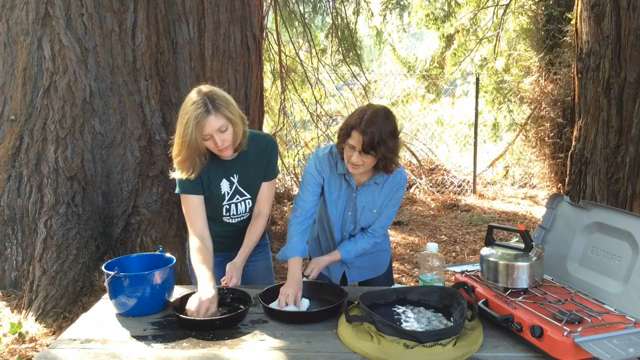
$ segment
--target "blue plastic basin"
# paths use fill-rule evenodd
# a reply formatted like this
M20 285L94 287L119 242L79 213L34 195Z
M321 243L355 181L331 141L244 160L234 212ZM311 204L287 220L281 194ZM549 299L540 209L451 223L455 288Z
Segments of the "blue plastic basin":
M162 252L150 252L146 253L136 253L115 258L104 263L102 269L105 275L105 283L110 299L118 314L125 316L143 316L156 313L164 309L172 295L175 284L175 276L174 265L176 261L175 256Z

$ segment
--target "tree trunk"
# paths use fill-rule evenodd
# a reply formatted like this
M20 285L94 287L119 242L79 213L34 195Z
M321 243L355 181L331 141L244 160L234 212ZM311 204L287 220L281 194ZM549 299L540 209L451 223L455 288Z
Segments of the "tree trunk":
M575 108L576 124L569 161L566 191L574 201L587 199L640 213L640 3L636 0L605 1L593 0L578 0L576 8L576 27Z
M132 252L154 250L159 244L178 257L177 269L181 279L185 279L185 250L186 232L173 181L167 177L170 169L169 142L174 130L178 108L189 90L200 83L212 83L228 91L246 113L253 128L261 128L263 117L262 44L262 0L228 1L77 1L5 0L0 3L0 96L0 238L3 243L0 255L0 288L22 289L24 306L40 319L47 320L72 309L82 297L94 291L101 277L100 265L108 258Z
M564 186L566 181L568 156L572 143L572 136L575 120L573 112L573 80L571 71L574 61L574 46L570 34L571 16L575 5L573 0L543 0L536 3L536 10L533 14L532 19L533 25L541 30L533 38L532 45L540 58L540 66L531 103L538 104L538 111L534 112L532 120L533 126L528 134L529 140L541 153L546 163L550 179L555 187L559 190Z

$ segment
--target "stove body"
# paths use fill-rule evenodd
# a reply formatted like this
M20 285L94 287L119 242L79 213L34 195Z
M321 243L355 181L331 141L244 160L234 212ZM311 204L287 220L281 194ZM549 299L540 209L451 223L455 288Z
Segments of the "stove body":
M566 197L555 195L547 202L547 210L540 225L533 234L535 243L544 248L544 281L539 285L526 289L510 289L498 287L484 280L479 271L465 271L455 275L455 280L467 283L474 289L475 298L483 315L497 322L557 359L588 359L594 357L613 360L635 358L640 356L640 232L640 216L621 210L589 202L573 203Z
M478 271L456 274L455 280L467 283L474 291L475 299L483 316L492 320L509 329L553 357L559 359L591 359L598 353L598 349L592 349L593 339L598 339L600 346L607 342L611 347L606 353L617 355L600 355L601 358L617 359L633 357L640 348L633 334L640 336L640 323L635 319L572 289L546 278L541 285L528 289L508 289L496 287L482 279Z

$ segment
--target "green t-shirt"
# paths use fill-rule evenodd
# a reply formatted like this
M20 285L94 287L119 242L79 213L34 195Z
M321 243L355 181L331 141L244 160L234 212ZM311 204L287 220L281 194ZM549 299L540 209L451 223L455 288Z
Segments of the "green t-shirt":
M176 181L176 194L203 195L209 227L216 252L231 252L239 250L241 246L254 209L261 183L275 179L278 174L278 148L273 136L258 131L249 130L247 146L234 158L230 160L223 160L211 152L209 160L196 178L192 180L180 179Z

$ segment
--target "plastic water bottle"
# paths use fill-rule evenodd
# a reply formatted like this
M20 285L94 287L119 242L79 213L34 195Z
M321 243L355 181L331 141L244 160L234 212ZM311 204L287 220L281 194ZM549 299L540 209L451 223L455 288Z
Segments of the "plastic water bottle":
M445 286L445 280L444 273L445 267L445 259L443 255L438 252L438 244L433 242L428 242L424 251L420 252L417 257L419 268L419 285L432 285Z

